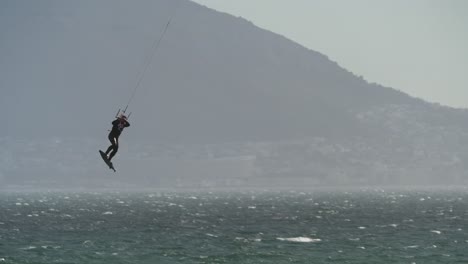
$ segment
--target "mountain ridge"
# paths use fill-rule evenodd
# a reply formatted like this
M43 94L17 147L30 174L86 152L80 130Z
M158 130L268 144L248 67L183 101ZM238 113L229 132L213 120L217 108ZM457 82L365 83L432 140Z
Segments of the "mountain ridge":
M171 24L128 109L134 112L132 131L136 137L178 142L287 139L308 136L332 135L346 128L348 134L357 135L368 129L360 126L356 116L373 108L392 105L411 105L424 108L429 112L444 111L448 113L457 112L457 108L446 111L436 105L411 96L396 89L369 82L331 60L325 55L303 46L283 36L258 27L247 20L218 12L190 1L182 1ZM40 136L91 136L108 127L108 122L119 107L124 108L144 61L149 57L152 43L161 34L165 24L177 7L173 2L166 0L153 1L138 1L131 5L123 1L115 1L109 6L88 1L69 6L52 2L45 6L39 5L28 23L23 23L23 31L44 32L46 38L37 43L39 33L26 37L23 45L33 50L17 56L22 63L15 74L30 72L28 76L13 78L4 72L7 101L2 102L3 110L14 113L17 118L1 117L8 125L4 135ZM87 124L83 126L78 121L84 118ZM41 118L36 118L36 112L41 113Z

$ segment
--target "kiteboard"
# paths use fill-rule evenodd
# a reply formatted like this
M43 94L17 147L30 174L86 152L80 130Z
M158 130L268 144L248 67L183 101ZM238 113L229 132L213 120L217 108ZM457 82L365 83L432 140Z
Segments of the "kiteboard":
M109 161L106 154L103 151L99 150L99 152L101 156L104 161L109 167L109 169L111 169L115 172L116 172L115 168L113 166L112 162Z

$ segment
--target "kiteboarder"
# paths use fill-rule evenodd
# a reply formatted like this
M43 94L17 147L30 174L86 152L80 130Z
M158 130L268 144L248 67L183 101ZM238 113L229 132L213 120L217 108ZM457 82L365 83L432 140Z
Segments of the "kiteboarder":
M130 123L128 122L127 117L123 114L121 114L117 119L112 122L112 129L108 136L109 141L110 140L111 144L106 151L105 154L110 164L112 165L111 161L117 152L119 147L118 139L122 132L125 127L129 127Z

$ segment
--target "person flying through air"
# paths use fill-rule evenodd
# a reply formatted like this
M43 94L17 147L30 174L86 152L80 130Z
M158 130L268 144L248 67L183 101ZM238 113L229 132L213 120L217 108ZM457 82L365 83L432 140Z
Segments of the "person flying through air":
M127 117L123 114L121 114L117 119L112 122L112 129L108 136L109 141L110 140L111 144L108 148L105 153L109 162L112 164L110 161L114 157L118 150L119 146L119 137L125 127L129 127L130 123L128 122Z

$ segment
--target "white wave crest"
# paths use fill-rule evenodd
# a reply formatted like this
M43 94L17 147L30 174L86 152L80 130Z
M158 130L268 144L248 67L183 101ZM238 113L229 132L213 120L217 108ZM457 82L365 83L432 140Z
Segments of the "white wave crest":
M293 242L306 243L319 242L322 240L317 238L301 237L295 237L293 238L277 238L277 240L284 241Z

